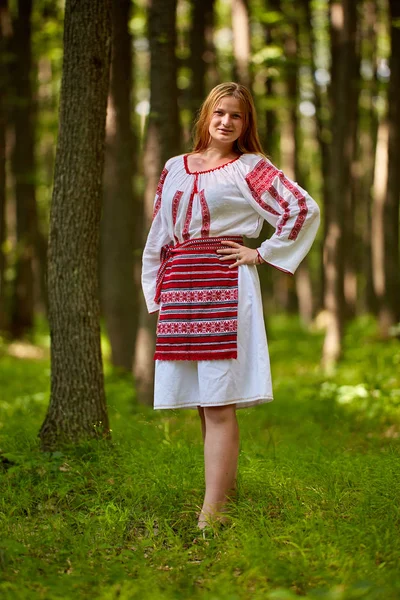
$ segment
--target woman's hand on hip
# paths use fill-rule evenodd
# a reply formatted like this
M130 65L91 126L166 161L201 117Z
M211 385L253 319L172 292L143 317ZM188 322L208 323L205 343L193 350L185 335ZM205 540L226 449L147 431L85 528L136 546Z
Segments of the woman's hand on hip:
M229 266L229 268L233 268L237 266L244 265L256 265L261 264L262 260L257 250L252 249L232 241L224 241L222 246L229 246L229 248L222 248L217 250L217 254L224 254L220 258L221 261L225 261L229 260L236 259L235 263Z

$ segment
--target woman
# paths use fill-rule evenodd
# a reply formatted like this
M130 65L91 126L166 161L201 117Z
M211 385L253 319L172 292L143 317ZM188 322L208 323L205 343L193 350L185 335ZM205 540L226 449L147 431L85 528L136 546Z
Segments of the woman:
M273 397L268 350L264 324L260 288L256 265L266 263L292 275L311 247L319 225L319 207L305 190L289 179L264 156L257 133L255 108L250 93L244 86L234 83L223 83L213 88L202 106L196 127L193 153L169 158L162 172L155 199L153 220L143 255L142 285L149 313L160 310L157 329L154 408L198 408L201 420L204 448L206 491L198 522L201 529L223 512L230 495L235 490L239 443L236 409L271 401ZM242 236L258 238L264 219L275 227L275 233L255 250L244 246Z

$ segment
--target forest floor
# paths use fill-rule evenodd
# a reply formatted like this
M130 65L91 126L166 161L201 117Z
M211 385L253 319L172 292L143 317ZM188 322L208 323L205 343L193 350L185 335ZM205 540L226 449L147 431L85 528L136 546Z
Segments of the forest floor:
M328 378L318 368L323 334L304 331L295 319L275 318L268 326L275 396L273 403L238 411L241 433L239 498L230 511L231 523L203 540L196 527L196 514L203 496L203 463L200 424L196 411L155 411L137 404L129 377L118 375L106 364L106 384L113 442L91 442L61 452L43 453L38 450L37 433L44 417L49 395L49 353L38 343L36 352L23 352L21 348L0 346L0 598L5 599L127 599L290 600L300 596L328 600L392 600L400 598L400 342L378 342L373 321L365 318L354 323L346 333L344 357L335 374Z

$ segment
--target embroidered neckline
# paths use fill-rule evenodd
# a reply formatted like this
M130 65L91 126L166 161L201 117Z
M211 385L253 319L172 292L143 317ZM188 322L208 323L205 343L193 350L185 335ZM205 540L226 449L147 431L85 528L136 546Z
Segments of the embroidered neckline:
M207 173L221 169L234 162L238 160L242 155L240 155L233 159L221 165L207 170L195 171L190 171L188 164L188 154L183 155L185 169L187 174L194 175L203 174Z

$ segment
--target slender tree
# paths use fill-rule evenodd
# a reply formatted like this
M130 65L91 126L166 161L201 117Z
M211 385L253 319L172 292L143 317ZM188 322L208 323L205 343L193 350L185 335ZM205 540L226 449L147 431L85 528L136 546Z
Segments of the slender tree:
M178 92L176 79L177 67L175 52L176 42L176 8L177 0L151 0L149 8L148 22L151 58L150 77L150 113L147 125L144 159L144 172L146 180L146 187L144 199L144 220L143 233L147 232L152 218L154 198L158 182L163 166L169 157L180 153L180 131L178 105ZM153 388L154 364L153 359L155 340L154 336L155 316L149 315L142 299L139 328L137 337L134 370L138 398L141 403L152 404Z
M6 223L5 217L6 213L6 136L9 94L10 90L9 79L9 73L7 57L10 51L9 47L12 31L11 20L8 7L8 0L0 0L0 85L2 92L0 99L0 331L5 331L8 327L8 322L6 304L5 281L6 255L5 257Z
M206 95L207 83L207 79L211 71L213 71L210 78L215 80L212 83L216 84L215 77L216 64L215 49L213 43L214 8L215 0L206 0L200 3L198 0L191 0L191 24L189 46L190 44L190 55L189 64L192 72L191 79L189 102L192 115L192 121L194 121L200 106Z
M64 58L60 108L59 133L55 167L54 187L50 219L48 279L49 283L49 313L51 344L51 394L48 412L40 432L42 447L46 449L53 448L64 442L76 442L83 438L108 434L109 429L104 389L101 350L100 346L98 265L105 125L111 46L111 0L67 0L65 8L64 33Z
M35 161L34 156L35 134L34 125L35 115L34 94L32 82L33 67L32 54L32 0L18 0L17 11L17 16L14 22L13 51L15 62L13 70L14 88L14 93L17 100L14 104L14 112L13 116L15 135L14 153L12 162L15 181L16 215L16 236L17 244L14 287L12 305L11 326L13 337L20 337L32 329L34 316L34 270L35 244L38 230L35 185L34 179L35 173Z
M131 118L132 68L132 42L129 30L129 23L131 8L131 0L115 0L112 4L112 16L113 28L111 74L106 127L106 149L102 222L101 285L102 309L111 346L111 360L114 365L131 372L137 326L138 314L139 290L134 284L134 256L135 236L138 232L135 228L135 214L136 202L133 190L133 181L135 162L135 141Z
M399 167L400 145L400 108L398 98L400 87L400 0L389 0L390 31L391 45L390 68L390 79L388 93L388 154L387 179L384 203L384 227L385 231L383 248L384 264L383 268L384 274L384 293L380 298L379 318L381 332L384 337L388 335L391 327L400 321L400 271L399 248L399 219L400 197L400 171Z
M326 226L324 246L325 302L327 314L327 329L323 351L323 363L329 370L335 363L341 354L345 304L344 299L344 240L346 199L349 187L351 161L353 156L352 147L354 139L349 125L353 109L349 98L353 98L355 49L357 16L357 2L353 0L331 0L331 56L332 60L330 94L332 115L331 122L332 139L330 144L329 165L328 196L325 200Z
M251 70L250 66L251 50L250 24L249 5L248 0L232 0L232 24L233 46L233 55L234 59L233 68L233 79L251 88L252 83Z

